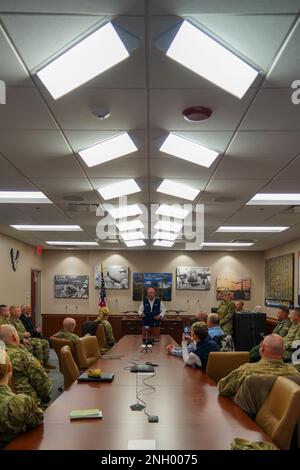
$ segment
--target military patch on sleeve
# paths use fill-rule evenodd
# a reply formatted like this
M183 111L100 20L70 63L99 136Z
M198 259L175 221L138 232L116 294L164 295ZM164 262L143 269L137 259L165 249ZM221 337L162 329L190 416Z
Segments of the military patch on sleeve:
M39 360L36 358L34 358L32 362L33 362L34 366L38 368L41 368L41 364Z

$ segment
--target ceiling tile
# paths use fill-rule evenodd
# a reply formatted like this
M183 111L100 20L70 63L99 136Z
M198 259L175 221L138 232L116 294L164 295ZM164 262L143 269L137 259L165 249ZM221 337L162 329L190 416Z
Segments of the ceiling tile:
M293 158L299 152L300 146L300 135L299 131L258 131L254 132L248 131L243 132L237 132L234 137L229 147L227 152L230 156L234 156L258 158L273 158L287 159L287 162Z
M259 159L243 157L236 157L224 156L221 162L218 166L214 174L214 179L253 179L272 178L283 167L287 164L286 160L280 159Z

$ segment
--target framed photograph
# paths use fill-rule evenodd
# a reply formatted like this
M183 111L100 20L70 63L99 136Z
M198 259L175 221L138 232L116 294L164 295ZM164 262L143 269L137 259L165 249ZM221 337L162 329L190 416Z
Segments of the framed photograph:
M134 272L133 275L133 301L140 301L146 296L147 288L151 287L155 288L157 296L163 301L171 301L172 295L172 273L138 273Z
M176 270L176 288L183 290L199 290L206 291L210 290L211 286L211 272L209 267L191 267L179 266Z
M223 300L224 292L230 291L233 295L233 300L250 300L251 296L251 279L249 278L220 277L217 277L217 284L216 288L217 294L217 300Z
M123 289L129 289L129 270L128 266L110 266L108 267L104 267L103 270L104 280L106 289L114 289L118 290ZM101 284L101 269L98 265L95 268L95 288L100 290Z
M291 308L294 303L294 254L288 254L286 255L265 260L265 305L271 307L279 307L284 306Z
M89 279L88 275L55 275L55 298L85 299L89 299Z

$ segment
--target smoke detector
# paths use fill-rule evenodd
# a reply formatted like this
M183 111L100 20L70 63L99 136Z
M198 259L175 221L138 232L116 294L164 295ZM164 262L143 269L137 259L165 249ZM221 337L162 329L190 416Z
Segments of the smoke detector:
M189 107L183 110L182 114L183 114L185 120L189 121L190 122L197 122L202 121L207 119L211 116L212 112L210 108L202 106L192 106L194 107Z
M110 112L108 108L106 107L100 107L98 108L94 108L92 111L95 116L99 119L102 120L106 119L110 116Z

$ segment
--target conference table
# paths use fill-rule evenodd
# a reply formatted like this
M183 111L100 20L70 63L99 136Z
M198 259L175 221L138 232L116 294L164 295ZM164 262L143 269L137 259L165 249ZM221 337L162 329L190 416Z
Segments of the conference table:
M122 338L107 354L108 359L100 359L90 368L100 368L104 372L113 372L115 377L112 383L96 382L74 383L59 396L46 410L43 424L34 429L22 434L11 442L5 449L44 450L76 450L118 450L128 449L128 440L156 440L156 449L163 450L194 449L192 450L230 449L230 443L237 437L253 440L270 440L252 420L229 398L219 396L216 384L204 371L185 366L182 359L166 354L166 344L177 344L170 336L161 336L158 342L153 345L152 352L141 352L142 337L129 335ZM140 391L144 388L143 379L156 389L148 389L139 396L147 405L147 413L159 416L159 423L149 423L146 414L142 411L132 411L130 406L136 402L136 383ZM98 408L103 412L103 419L87 419L71 421L69 417L70 410ZM142 363L148 361L157 364L155 376L132 373L128 370L133 362Z

